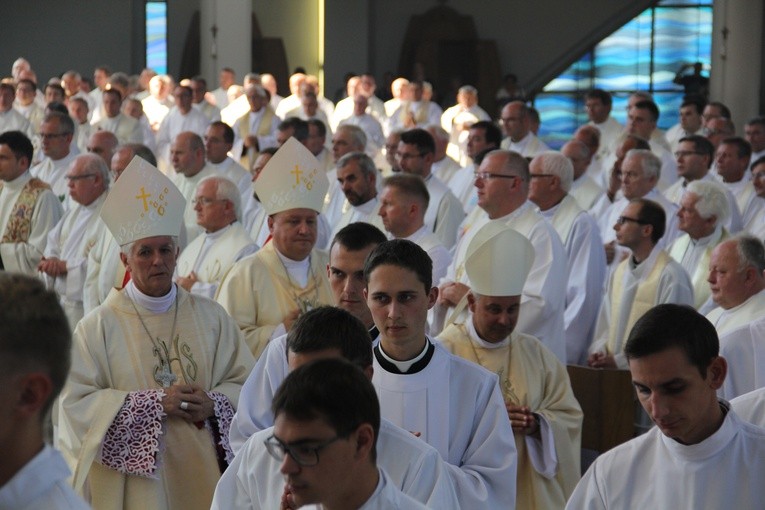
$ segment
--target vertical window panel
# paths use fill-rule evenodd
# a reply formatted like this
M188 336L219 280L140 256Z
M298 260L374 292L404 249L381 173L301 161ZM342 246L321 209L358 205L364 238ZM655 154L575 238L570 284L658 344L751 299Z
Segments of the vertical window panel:
M146 4L146 67L153 69L159 74L167 74L167 4L164 2L156 2L148 1Z

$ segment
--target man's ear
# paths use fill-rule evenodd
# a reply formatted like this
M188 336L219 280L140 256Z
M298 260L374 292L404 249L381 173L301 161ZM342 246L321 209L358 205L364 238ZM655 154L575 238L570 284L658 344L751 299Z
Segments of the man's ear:
M124 266L126 270L126 272L130 272L130 268L127 261L127 256L122 252L120 252L120 259Z
M722 356L718 356L712 360L707 370L707 376L711 387L715 390L717 390L722 387L727 374L727 361Z
M371 452L375 444L375 435L371 424L367 423L362 423L356 430L355 436L356 438L356 458L360 460L363 459L371 459Z
M37 415L47 402L53 390L53 382L48 374L41 372L32 372L20 376L18 380L18 398L14 404L16 408L15 410L20 417L27 418Z

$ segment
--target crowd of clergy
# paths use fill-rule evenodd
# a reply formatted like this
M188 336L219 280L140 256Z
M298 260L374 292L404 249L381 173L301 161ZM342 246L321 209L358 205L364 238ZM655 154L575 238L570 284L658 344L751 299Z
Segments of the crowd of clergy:
M223 68L215 91L200 76L175 81L148 69L135 78L98 66L91 82L73 70L42 84L28 61L20 57L0 84L0 439L0 509L214 509L247 508L405 509L758 508L765 493L765 401L765 116L752 116L739 137L726 105L690 94L683 99L678 124L665 132L657 127L660 111L648 92L630 94L625 126L613 119L611 93L596 88L583 97L589 120L557 151L538 138L539 116L511 79L499 92L495 118L478 106L478 91L468 84L458 88L455 105L441 109L428 82L396 78L389 91L378 91L373 74L349 77L345 97L335 104L322 94L317 78L298 71L288 78L290 95L281 98L273 75L250 73L238 84L233 69ZM637 396L622 403L636 418L636 438L583 463L581 451L583 412L570 383L566 365L629 371Z

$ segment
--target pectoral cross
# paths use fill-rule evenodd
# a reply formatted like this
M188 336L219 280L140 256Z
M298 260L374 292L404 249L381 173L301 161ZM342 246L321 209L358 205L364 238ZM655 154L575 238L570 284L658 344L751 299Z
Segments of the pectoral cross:
M135 196L136 199L143 200L144 211L149 211L148 207L147 198L151 197L153 195L145 193L144 186L139 189L141 190L141 194Z
M161 362L161 366L155 373L155 380L160 383L163 388L169 388L177 380L177 376L170 371L169 363Z
M300 182L300 176L304 173L300 170L299 165L296 164L294 170L290 172L296 176L296 184L297 186Z

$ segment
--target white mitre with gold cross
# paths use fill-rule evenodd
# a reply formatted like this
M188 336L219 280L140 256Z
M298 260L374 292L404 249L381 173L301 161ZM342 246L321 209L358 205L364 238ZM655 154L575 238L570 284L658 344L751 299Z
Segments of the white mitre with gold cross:
M521 295L526 280L534 260L535 254L533 246L526 237L508 226L504 225L498 231L494 231L491 236L482 236L476 235L469 245L466 257L465 270L469 280L471 291L484 296L500 297Z
M100 211L100 216L120 246L145 238L159 236L179 236L182 227L185 202L183 195L167 176L142 158L135 156L112 187Z
M272 215L276 213L292 209L305 208L321 212L324 204L324 200L329 184L326 174L316 158L307 148L292 136L278 150L265 166L254 184L254 188L267 214Z

